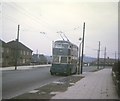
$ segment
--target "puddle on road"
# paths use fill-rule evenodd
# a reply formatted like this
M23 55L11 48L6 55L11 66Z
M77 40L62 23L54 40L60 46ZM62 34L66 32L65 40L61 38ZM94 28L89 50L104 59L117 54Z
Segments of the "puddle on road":
M50 92L51 95L55 95L61 92Z
M52 83L57 84L64 84L66 82L59 82L55 81Z
M28 93L36 93L40 90L31 90L33 91L29 91Z

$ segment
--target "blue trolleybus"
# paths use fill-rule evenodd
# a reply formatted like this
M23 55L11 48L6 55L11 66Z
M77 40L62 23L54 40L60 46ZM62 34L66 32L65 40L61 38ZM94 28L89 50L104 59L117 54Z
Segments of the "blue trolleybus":
M78 47L70 42L71 41L57 40L59 41L55 41L53 44L52 51L52 65L50 69L50 71L51 75L58 74L63 74L68 75L75 74L77 72L77 68L78 54Z

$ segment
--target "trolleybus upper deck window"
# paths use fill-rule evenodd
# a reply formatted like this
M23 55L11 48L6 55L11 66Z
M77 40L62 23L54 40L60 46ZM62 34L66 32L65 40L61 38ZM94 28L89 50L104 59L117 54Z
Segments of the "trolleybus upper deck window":
M54 48L68 48L68 43L55 43Z
M57 42L54 46L54 48L62 48L62 44L58 43Z
M64 48L68 48L68 44L62 44L63 49Z

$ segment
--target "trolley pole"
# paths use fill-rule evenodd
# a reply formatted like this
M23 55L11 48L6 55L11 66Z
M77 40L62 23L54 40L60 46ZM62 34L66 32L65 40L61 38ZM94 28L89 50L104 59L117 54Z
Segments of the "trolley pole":
M81 73L82 75L83 63L83 58L84 46L84 40L85 28L85 23L84 21L83 28L83 32L82 45L82 51L81 64Z
M15 70L17 70L18 57L18 48L19 36L20 25L18 25L17 37L16 42L16 48L15 52L16 50L15 59Z

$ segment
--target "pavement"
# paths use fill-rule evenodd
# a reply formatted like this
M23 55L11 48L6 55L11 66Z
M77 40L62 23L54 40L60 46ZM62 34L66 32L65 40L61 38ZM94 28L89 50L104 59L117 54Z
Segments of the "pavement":
M51 98L54 99L118 99L120 100L116 91L116 88L112 79L112 69L110 68L107 68L103 69L99 71L95 72L90 72L82 75L85 75L85 77L79 81L73 86L69 87L67 91L63 92L60 92L56 94L56 95Z
M48 67L46 66L50 67L51 65L52 64L48 64L46 65L35 65L23 66L17 66L17 70L21 70L30 69L42 67ZM0 71L9 70L15 70L15 66L10 66L12 67L2 67L1 66Z

